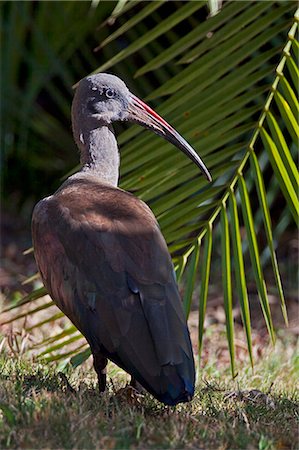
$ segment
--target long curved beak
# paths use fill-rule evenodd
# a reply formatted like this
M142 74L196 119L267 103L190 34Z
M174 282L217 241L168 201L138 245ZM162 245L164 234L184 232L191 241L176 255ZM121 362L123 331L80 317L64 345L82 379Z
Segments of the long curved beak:
M160 116L144 102L134 95L130 93L130 101L129 103L127 120L139 123L141 125L153 131L173 144L189 157L201 170L209 181L213 180L207 168L197 153L183 137Z

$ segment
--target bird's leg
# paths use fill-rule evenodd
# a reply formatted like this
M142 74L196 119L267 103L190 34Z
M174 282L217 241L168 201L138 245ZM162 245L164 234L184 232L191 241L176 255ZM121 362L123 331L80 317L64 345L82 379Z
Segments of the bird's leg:
M136 388L137 382L135 378L132 376L131 377L130 386L132 386L135 390Z
M141 384L138 382L137 381L132 375L131 377L130 386L136 390L136 391L140 393L144 393L145 391Z
M108 363L107 358L106 358L99 352L95 352L97 353L93 353L94 363L94 368L97 373L98 379L98 384L100 393L104 392L106 387L106 375L107 369L106 371L107 361Z

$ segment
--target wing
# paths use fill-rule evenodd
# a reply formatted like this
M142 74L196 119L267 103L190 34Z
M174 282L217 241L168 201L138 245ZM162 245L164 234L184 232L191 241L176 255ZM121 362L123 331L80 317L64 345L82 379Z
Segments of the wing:
M189 400L194 390L194 360L188 331L174 275L173 267L166 244L151 210L142 202L130 194L86 176L82 178L71 178L52 196L41 201L34 210L32 226L33 240L36 260L45 285L54 301L86 337L93 352L100 351L128 372L158 399L168 404Z

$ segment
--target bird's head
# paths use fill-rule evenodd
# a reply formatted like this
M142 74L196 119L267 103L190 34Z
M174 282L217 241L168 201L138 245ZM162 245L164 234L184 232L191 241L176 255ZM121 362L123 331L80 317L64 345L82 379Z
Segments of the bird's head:
M73 111L74 113L74 108L83 115L102 123L103 124L109 124L116 121L121 121L126 119L130 98L130 93L124 82L114 75L101 73L100 74L92 75L85 78L80 81L75 94L73 105Z
M151 130L173 144L186 154L201 170L210 182L212 179L210 173L199 156L186 140L160 116L145 103L136 96L130 92L124 82L117 77L111 74L99 73L100 74L91 75L81 80L76 90L72 108L73 122L74 127L74 118L84 122L92 122L95 126L108 125L115 121L128 121L137 123Z

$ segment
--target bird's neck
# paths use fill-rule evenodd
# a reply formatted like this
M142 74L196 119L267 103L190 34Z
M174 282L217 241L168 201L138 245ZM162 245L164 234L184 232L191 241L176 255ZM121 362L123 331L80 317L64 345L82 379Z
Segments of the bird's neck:
M99 127L97 122L97 127L89 127L83 131L80 131L79 135L75 137L81 153L81 162L82 166L81 173L88 173L98 177L101 180L117 186L119 174L119 155L117 143L112 126L110 125L103 125Z

